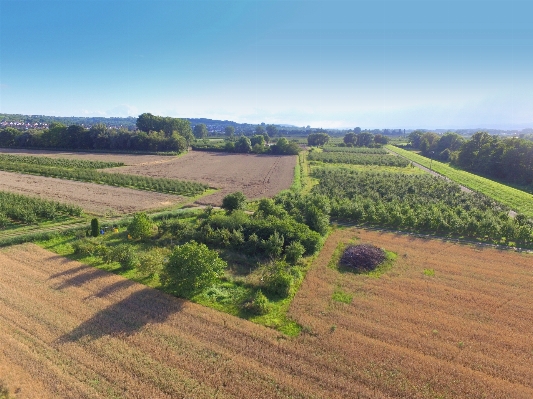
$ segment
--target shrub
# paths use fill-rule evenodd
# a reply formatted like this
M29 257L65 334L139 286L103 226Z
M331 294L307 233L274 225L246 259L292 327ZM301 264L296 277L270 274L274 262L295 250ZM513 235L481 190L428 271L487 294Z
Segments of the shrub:
M268 239L261 242L261 245L265 251L266 255L274 259L279 258L283 250L284 237L280 235L276 230L272 235L270 235Z
M84 239L76 241L72 244L74 251L74 253L83 256L92 256L96 251L97 245L94 243L88 240Z
M132 238L137 239L144 239L150 237L153 233L154 228L154 224L148 216L143 212L135 214L133 220L129 225L127 229Z
M253 297L251 301L245 304L245 308L251 312L257 315L263 315L268 313L268 308L269 302L267 297L263 294L261 290L258 290Z
M341 258L341 263L353 269L367 271L373 270L386 259L385 251L370 244L359 244L361 245L350 246L345 250Z
M163 268L165 262L170 252L167 248L154 248L149 251L143 254L139 258L139 264L137 268L140 273L148 276L152 276L160 272Z
M138 266L139 266L139 259L136 253L134 248L130 245L126 244L120 244L111 249L105 260L115 261L120 263L123 269L130 270Z
M243 209L245 205L246 199L243 193L241 192L236 192L227 195L223 198L222 207L224 209L230 212L241 209Z
M98 219L94 218L91 221L91 235L94 237L98 237L98 236L100 233L99 224Z
M291 263L292 264L296 264L302 257L305 252L305 249L303 245L298 241L294 241L288 245L285 249L285 254L287 262Z
M281 262L277 262L270 265L267 269L266 276L263 277L263 285L265 290L269 293L275 296L283 297L287 297L290 293L293 281L293 277L287 272L286 268L286 264Z
M214 283L223 275L224 270L227 266L226 262L219 258L218 253L209 249L206 245L191 241L191 242L175 247L161 274L161 284L168 290L178 296L188 298L193 296Z

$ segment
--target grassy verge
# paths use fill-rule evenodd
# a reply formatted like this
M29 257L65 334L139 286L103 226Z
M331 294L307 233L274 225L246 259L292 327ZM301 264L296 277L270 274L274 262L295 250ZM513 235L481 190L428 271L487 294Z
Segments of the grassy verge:
M428 168L431 166L432 170L470 189L486 195L520 213L533 217L533 195L517 189L465 171L457 169L448 165L422 156L393 146L388 145L387 148L410 160Z

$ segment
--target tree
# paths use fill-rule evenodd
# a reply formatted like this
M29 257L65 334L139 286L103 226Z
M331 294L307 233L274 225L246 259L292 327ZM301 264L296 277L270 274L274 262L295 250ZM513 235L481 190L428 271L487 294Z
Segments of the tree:
M359 134L361 133L361 129L360 127L356 127L355 129L354 127L354 132L355 134Z
M154 228L154 224L145 212L140 212L135 214L132 222L128 226L128 232L132 238L137 239L144 239L150 237L153 233Z
M420 142L421 138L424 134L424 132L420 130L415 130L408 135L409 142L410 142L413 148L418 149L420 145Z
M265 139L263 135L255 135L249 140L251 141L251 145L254 146L257 144L261 145L262 147L265 143Z
M235 210L243 209L245 205L246 201L246 199L243 193L241 192L236 192L227 195L223 198L222 207L224 209L229 212L231 212Z
M330 137L327 133L313 133L308 136L307 141L308 139L308 145L313 146L322 146L326 144L329 141Z
M161 274L161 282L164 287L171 292L180 297L189 298L200 292L204 289L210 286L223 276L224 270L227 266L226 262L220 259L217 252L209 249L205 244L200 244L194 241L175 247L171 255Z
M358 134L357 146L362 147L371 147L374 141L374 135L371 133L365 132Z
M229 140L233 140L235 131L235 128L232 126L226 126L225 130L225 134L226 136Z
M264 135L266 132L265 128L261 125L257 125L255 129L255 134L258 135Z
M278 130L276 126L272 124L270 124L266 126L266 131L269 137L274 137L278 135Z
M93 218L91 221L91 235L94 237L98 237L98 236L100 233L99 227L99 223L97 218Z
M235 146L234 148L235 152L242 153L248 153L252 151L252 147L250 139L244 136L242 136L235 142Z
M380 144L384 145L388 144L389 140L389 138L388 137L381 134L376 134L374 137L374 141L376 144Z
M201 123L202 124L197 124L194 128L194 129L193 133L196 139L202 139L208 136L208 133L206 125Z
M272 153L282 155L296 155L300 152L300 148L297 143L293 141L289 142L286 138L282 137L278 139L276 144L270 147Z
M353 133L348 133L344 136L343 141L344 143L349 146L355 146L357 143L357 134Z

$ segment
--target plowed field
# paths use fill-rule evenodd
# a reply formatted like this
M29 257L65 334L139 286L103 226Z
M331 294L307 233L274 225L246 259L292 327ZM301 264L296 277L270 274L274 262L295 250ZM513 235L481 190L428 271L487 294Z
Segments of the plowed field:
M111 162L121 162L127 165L136 165L154 163L166 162L176 158L172 156L133 154L94 153L86 152L51 151L45 150L17 149L0 148L0 153L13 155L36 156L44 156L54 158L75 159L96 161Z
M154 177L174 178L205 183L220 190L211 195L203 197L197 202L203 204L220 205L224 196L231 192L242 191L248 199L256 199L275 196L281 190L290 188L294 175L294 168L296 164L296 156L278 156L264 155L219 153L211 152L193 151L165 163L154 163L143 165L128 166L103 170L122 173L144 175Z
M0 171L0 190L6 191L68 203L72 203L78 205L88 212L99 215L103 215L107 213L118 214L125 214L150 209L169 207L185 200L185 197L104 185L66 180L40 176L36 176Z

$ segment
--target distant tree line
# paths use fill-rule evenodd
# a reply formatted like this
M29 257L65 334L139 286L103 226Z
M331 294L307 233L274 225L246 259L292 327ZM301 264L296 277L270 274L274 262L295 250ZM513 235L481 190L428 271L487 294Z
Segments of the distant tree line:
M69 126L56 122L52 122L47 130L31 130L22 131L8 127L0 130L0 147L50 148L59 149L89 150L93 149L102 150L138 151L159 152L182 152L186 150L189 144L194 138L190 124L187 120L177 118L161 117L148 114L141 114L136 123L137 131L131 131L123 128L117 129L109 128L102 124L97 124L89 128L74 124Z
M408 136L412 147L420 150L422 155L445 161L450 161L452 165L458 166L465 170L514 183L528 185L533 184L533 142L525 139L517 138L501 138L495 135L490 135L486 132L479 132L473 135L470 140L466 140L461 136L453 132L447 133L441 136L435 133L415 131Z

